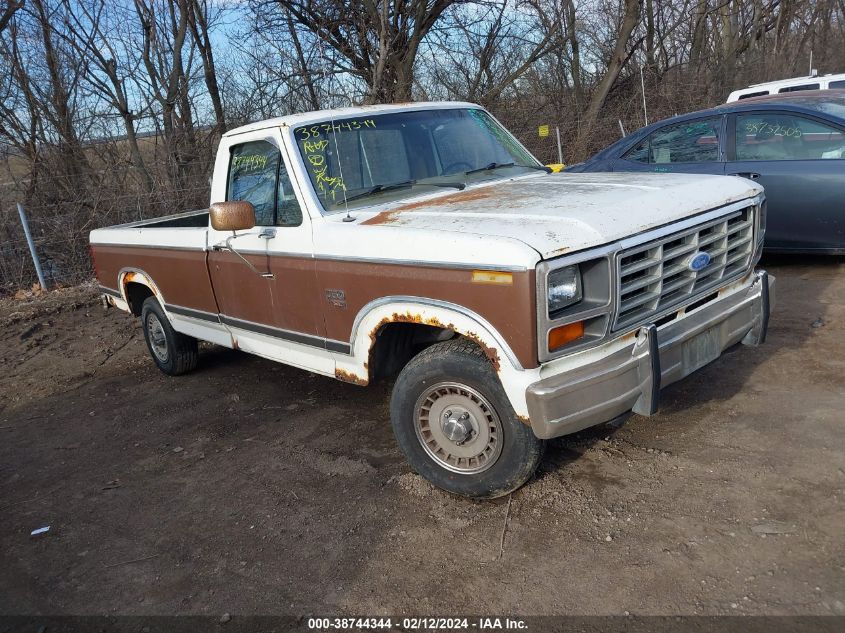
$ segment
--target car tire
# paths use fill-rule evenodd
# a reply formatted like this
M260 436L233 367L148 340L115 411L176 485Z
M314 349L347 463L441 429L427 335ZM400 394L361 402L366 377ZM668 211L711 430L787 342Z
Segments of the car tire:
M198 362L198 344L195 338L177 332L173 329L158 300L154 297L148 297L143 303L141 313L141 323L149 353L157 367L165 374L174 376L186 373L194 369Z
M412 469L437 487L452 493L468 497L490 499L506 495L523 485L534 473L543 455L544 442L536 437L530 427L517 417L488 358L476 344L463 337L432 345L414 357L399 374L393 389L390 405L391 422L396 439Z

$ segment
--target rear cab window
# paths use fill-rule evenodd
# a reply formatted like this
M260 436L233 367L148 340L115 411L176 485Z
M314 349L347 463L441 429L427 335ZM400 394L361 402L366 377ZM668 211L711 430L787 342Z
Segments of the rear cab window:
M643 163L655 164L690 163L717 162L720 160L720 141L721 117L711 117L668 126L655 131L640 143L622 156L626 160Z

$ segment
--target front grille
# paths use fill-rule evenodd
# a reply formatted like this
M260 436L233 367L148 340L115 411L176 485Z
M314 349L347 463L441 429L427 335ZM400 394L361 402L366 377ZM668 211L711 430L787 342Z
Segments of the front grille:
M711 221L667 236L658 240L623 250L617 258L618 295L617 300L618 311L613 329L617 330L649 319L655 315L700 295L748 268L753 251L753 206ZM690 270L688 265L693 255L701 251L707 252L712 259L704 269L697 271Z

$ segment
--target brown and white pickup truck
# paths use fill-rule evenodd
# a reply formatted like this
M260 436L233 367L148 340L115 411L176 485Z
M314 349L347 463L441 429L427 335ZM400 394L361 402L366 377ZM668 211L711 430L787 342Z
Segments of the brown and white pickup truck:
M108 302L139 317L153 361L165 374L178 375L198 365L198 339L237 349L362 386L381 378L395 379L390 406L393 431L412 468L441 488L463 495L495 498L527 482L541 459L544 440L603 423L632 410L646 416L657 410L661 387L689 375L738 342L756 345L765 339L774 279L756 268L763 242L765 207L761 187L738 177L624 174L551 174L483 108L466 103L422 103L313 112L260 122L227 132L219 143L209 209L92 231L91 244L97 277Z

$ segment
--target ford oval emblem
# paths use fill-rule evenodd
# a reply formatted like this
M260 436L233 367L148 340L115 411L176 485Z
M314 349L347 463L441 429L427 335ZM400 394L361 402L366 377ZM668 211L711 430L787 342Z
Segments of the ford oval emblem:
M702 270L708 266L711 261L711 256L706 252L700 251L693 254L688 260L687 266L690 271L697 272Z

